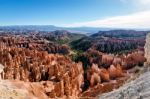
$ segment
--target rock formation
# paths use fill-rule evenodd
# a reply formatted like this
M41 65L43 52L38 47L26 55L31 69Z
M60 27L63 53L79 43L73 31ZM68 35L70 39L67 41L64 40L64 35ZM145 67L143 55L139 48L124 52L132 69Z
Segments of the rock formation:
M147 60L147 63L150 63L150 33L149 33L146 38L145 51L145 56Z
M49 43L39 38L26 37L18 36L20 37L10 36L0 37L0 63L3 71L2 76L2 79L10 81L12 85L14 85L18 88L23 88L32 96L38 97L39 99L56 98L64 98L72 99L73 97L90 96L94 97L100 93L112 91L115 88L119 87L128 77L126 76L128 70L138 65L142 66L145 61L144 52L136 50L129 52L124 55L116 55L104 53L100 52L95 49L91 49L83 53L79 57L78 61L72 61L68 54L70 49L65 45L61 45L61 46ZM60 55L64 53L66 55ZM5 69L3 70L3 65ZM30 99L30 97L27 98Z
M19 81L30 82L29 85L34 85L36 89L39 86L43 93L44 94L51 98L62 97L67 96L65 97L74 96L78 96L80 95L82 91L81 87L84 83L84 79L83 75L84 71L82 65L82 63L76 63L72 61L71 60L69 57L61 55L55 54L48 54L48 53L44 51L30 50L22 48L12 47L7 47L4 51L4 48L0 48L3 50L0 50L1 58L0 60L1 62L4 66L4 79L13 80ZM39 94L36 90L33 89L33 92L34 90L37 97ZM41 85L40 82L44 81L46 82ZM36 82L37 87L35 85L33 82Z
M1 63L0 65L0 79L3 79L4 77L4 67Z

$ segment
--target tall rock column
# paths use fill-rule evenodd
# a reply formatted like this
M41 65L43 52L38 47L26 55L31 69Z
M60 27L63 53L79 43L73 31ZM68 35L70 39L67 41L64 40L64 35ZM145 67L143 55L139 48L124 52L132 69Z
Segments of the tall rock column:
M149 33L146 38L145 51L145 56L147 60L147 63L150 64L150 33Z

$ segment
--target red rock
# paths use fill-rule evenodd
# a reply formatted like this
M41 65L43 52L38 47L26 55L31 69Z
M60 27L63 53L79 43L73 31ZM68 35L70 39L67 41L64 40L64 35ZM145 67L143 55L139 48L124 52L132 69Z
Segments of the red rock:
M100 73L99 74L102 80L102 81L106 82L110 81L110 79L109 72L105 69L100 69Z
M110 77L113 79L117 78L118 77L122 77L123 76L123 72L121 66L119 64L115 67L114 65L111 65L109 69L108 69Z
M97 83L101 83L101 79L99 75L97 73L93 73L91 76L90 82L90 86L93 87L93 86L99 84Z
M91 71L92 69L92 73L93 72L99 73L99 68L97 64L92 64Z
M113 65L111 65L108 70L109 72L110 78L113 79L117 78L117 70L115 66Z
M102 56L102 63L103 67L107 68L108 67L113 63L114 57L110 55L105 55L107 54L103 55Z

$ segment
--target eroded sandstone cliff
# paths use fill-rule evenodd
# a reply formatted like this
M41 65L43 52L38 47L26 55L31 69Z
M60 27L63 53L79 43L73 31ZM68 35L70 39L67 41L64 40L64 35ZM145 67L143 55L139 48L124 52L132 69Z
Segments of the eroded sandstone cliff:
M33 47L33 49L28 48L23 44L17 46L14 44L14 40L9 38L4 39L0 40L0 62L4 67L2 78L4 80L9 80L8 82L16 88L26 90L25 96L28 96L27 99L33 99L34 96L38 99L57 98L71 99L75 98L93 98L102 93L105 93L113 90L121 86L130 76L130 74L135 73L134 71L128 71L131 69L138 66L142 66L145 61L143 49L142 51L138 50L133 51L129 53L122 55L113 55L104 53L94 50L89 50L79 57L80 60L73 62L69 56L65 55L54 54L50 54L46 51L35 49L40 46ZM40 42L39 41L35 44L39 45ZM59 50L56 46L55 50ZM43 45L41 48L45 48ZM30 42L31 45L35 45L33 44ZM28 39L24 39L26 40L22 42L24 42Z
M150 87L149 89L150 83L150 66L149 68L150 60L150 33L149 33L146 38L146 43L144 48L145 50L145 57L147 60L147 62L145 62L149 64L146 64L145 64L144 68L141 69L143 69L139 74L141 75L134 80L128 83L127 83L121 87L120 88L108 93L104 93L104 94L98 96L98 99L149 99L150 97Z

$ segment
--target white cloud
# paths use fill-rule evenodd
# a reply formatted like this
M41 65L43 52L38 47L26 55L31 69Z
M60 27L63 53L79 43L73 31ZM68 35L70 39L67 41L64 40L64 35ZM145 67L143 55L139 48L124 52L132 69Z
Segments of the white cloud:
M150 0L133 0L134 2L142 5L149 5L150 4Z
M119 0L123 3L128 4L133 4L131 5L136 6L143 9L144 8L150 8L149 4L150 6L150 0Z
M127 15L121 16L116 16L103 19L93 21L87 22L76 23L68 25L65 26L78 27L82 26L93 27L101 27L116 28L150 28L150 10L148 11L139 12Z
M117 28L150 28L150 0L118 0L121 2L127 5L129 4L132 5L136 12L131 14L120 16L107 17L107 18L97 20L86 22L75 23L67 25L64 26L75 27L79 27L83 26L92 27L100 27Z

